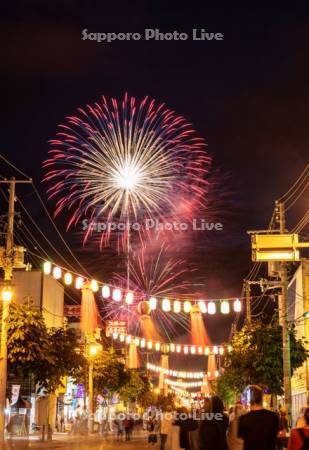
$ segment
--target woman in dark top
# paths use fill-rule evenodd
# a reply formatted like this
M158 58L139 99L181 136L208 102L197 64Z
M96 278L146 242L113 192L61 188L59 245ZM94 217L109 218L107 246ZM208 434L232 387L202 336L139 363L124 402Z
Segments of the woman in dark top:
M187 450L194 450L194 442L192 442L191 433L198 429L198 425L197 421L192 418L190 412L185 408L179 408L177 412L178 417L174 424L180 427L179 432L179 440L181 448Z
M215 396L210 399L205 399L204 409L204 413L200 425L200 450L227 450L226 434L228 426L228 417L224 412L222 400L219 397Z

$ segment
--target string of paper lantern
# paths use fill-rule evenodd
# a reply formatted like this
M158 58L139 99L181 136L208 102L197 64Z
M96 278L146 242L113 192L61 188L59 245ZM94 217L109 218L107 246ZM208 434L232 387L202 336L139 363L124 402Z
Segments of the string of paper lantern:
M165 375L175 377L181 379L189 378L192 379L202 379L205 377L206 373L201 371L202 372L191 372L174 370L165 368L149 363L147 363L147 369L151 371L159 373L163 373Z
M242 308L242 303L240 298L231 297L231 298L205 300L183 300L164 298L150 297L147 301L150 311L153 311L160 307L163 312L184 313L199 313L213 315L219 311L223 314L229 314L232 310L237 313L241 312ZM65 285L69 286L73 285L79 290L86 286L96 292L100 290L103 299L126 303L128 305L133 305L136 297L137 302L143 298L142 293L136 293L115 287L107 283L100 282L94 279L89 280L62 267L55 265L46 260L43 265L43 270L46 275L51 274L56 280L62 280Z
M164 343L157 341L149 340L144 338L123 333L113 332L111 335L113 340L117 340L122 343L129 345L132 343L137 347L150 351L155 351L165 353L179 353L206 356L210 354L223 355L227 352L231 352L231 346L226 346L222 345L218 346L200 346L180 344L172 343Z
M198 398L202 398L202 394L199 392L187 392L186 390L172 386L168 389L168 393L175 394L177 394L178 397L185 398L191 398L193 399Z
M174 386L187 389L188 388L193 388L200 387L203 385L203 381L188 382L184 382L176 381L168 379L165 379L164 382L170 386Z
M211 372L210 371L206 372L200 371L202 372L195 372L181 371L170 369L165 368L149 363L147 363L147 369L154 372L158 373L162 373L167 376L174 377L180 379L203 379L207 376L208 378L212 378L213 374L216 379L219 375L219 371Z

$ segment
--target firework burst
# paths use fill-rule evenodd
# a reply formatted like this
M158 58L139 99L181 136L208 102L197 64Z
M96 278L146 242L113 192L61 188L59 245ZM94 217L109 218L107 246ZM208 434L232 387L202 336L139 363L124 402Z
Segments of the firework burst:
M177 324L188 332L190 326L187 314L166 314L159 307L149 315L142 317L138 311L137 305L143 300L147 300L151 297L157 297L159 302L164 296L170 296L172 299L177 291L178 296L189 292L192 287L191 281L186 281L191 278L193 270L188 269L185 260L171 258L167 257L168 247L163 243L157 253L146 247L142 247L139 251L135 253L130 261L130 290L134 291L135 295L134 304L128 307L124 304L112 302L105 302L103 310L103 314L114 319L125 320L134 328L131 330L138 334L141 330L144 336L150 339L151 335L145 336L145 329L151 333L153 339L155 338L160 339L154 332L159 328L164 336L168 339L177 334L175 328ZM115 285L127 290L127 277L116 273L114 276Z
M66 124L60 125L56 139L51 140L50 158L43 163L47 173L43 179L51 184L48 190L48 197L56 201L55 216L64 211L70 213L67 228L75 226L84 218L89 218L89 224L84 239L90 235L94 225L98 220L117 223L130 224L134 221L142 222L148 218L159 217L171 217L180 211L192 211L192 205L200 205L204 202L208 187L207 176L209 169L210 159L205 150L205 143L195 132L185 119L166 107L146 97L140 103L126 94L121 102L103 97L100 102L78 109L78 115L67 117ZM102 234L101 245L109 242L111 231L109 227Z

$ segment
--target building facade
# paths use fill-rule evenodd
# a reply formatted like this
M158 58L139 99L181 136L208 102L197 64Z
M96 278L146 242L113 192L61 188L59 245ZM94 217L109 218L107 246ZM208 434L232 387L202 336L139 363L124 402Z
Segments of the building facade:
M304 314L309 310L309 259L302 259L288 286L288 319L290 323L294 323L295 325L297 337L299 339L303 337L309 342L309 319L304 318ZM295 424L301 409L308 404L309 394L309 360L308 358L302 366L295 370L291 380L292 392L292 416L293 424ZM308 351L309 349L309 345L306 344Z

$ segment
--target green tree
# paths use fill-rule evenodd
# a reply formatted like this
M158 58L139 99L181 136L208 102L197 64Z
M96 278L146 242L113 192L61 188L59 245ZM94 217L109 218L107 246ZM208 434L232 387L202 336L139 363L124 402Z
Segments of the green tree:
M86 361L85 357L79 352L79 344L75 330L67 328L53 328L48 330L49 342L49 352L52 358L52 363L43 368L45 381L40 383L49 391L54 393L59 385L59 380L66 376L69 376L76 380L81 377L85 367Z
M282 328L277 323L273 323L266 325L259 322L247 324L238 332L234 336L231 343L232 351L227 355L225 363L225 371L218 383L218 387L222 390L227 390L229 386L232 393L239 393L249 384L258 384L268 389L271 394L281 395L283 392L283 372L282 349ZM291 327L289 332L291 353L291 366L292 372L303 364L307 357L307 352L304 345L305 343L303 339L297 339L295 328Z
M128 381L119 391L120 398L125 402L138 402L142 406L146 399L147 395L150 391L151 387L148 377L144 374L139 373L134 370L128 370Z
M72 330L61 328L47 329L41 312L33 308L33 304L20 304L12 303L10 307L8 326L8 372L25 377L30 376L34 384L46 389L49 392L54 392L59 385L62 377L69 376L75 377L81 369L84 363L84 358L76 352L78 344L75 332Z
M102 394L104 390L108 390L110 394L111 393L119 393L120 389L126 385L130 379L130 374L126 371L124 363L121 361L119 359L113 350L104 350L99 353L98 357L94 360L93 379L94 389L97 394Z
M166 411L168 407L172 407L170 408L174 409L174 396L173 394L169 394L166 396L162 395L164 394L159 394L157 397L155 405L156 406L164 411Z

